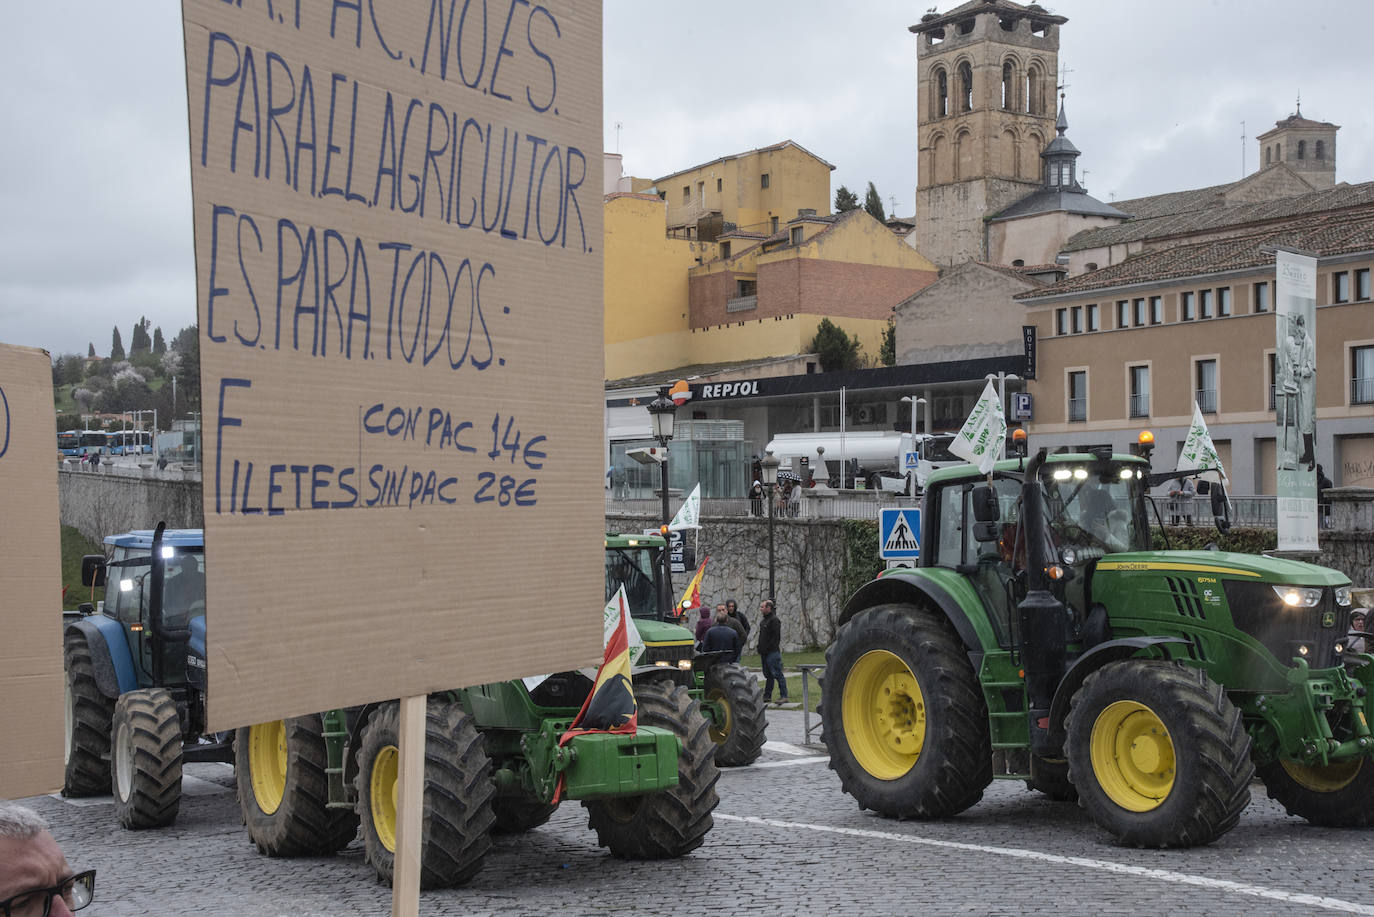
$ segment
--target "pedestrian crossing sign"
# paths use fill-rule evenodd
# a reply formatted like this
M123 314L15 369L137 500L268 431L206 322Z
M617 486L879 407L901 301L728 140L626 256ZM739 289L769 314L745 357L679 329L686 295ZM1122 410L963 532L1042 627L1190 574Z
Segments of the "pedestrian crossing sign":
M904 471L910 472L916 470L919 464L919 454L915 451L908 451L904 453Z
M879 545L879 557L886 560L909 559L919 558L920 512L919 508L899 508L880 508Z

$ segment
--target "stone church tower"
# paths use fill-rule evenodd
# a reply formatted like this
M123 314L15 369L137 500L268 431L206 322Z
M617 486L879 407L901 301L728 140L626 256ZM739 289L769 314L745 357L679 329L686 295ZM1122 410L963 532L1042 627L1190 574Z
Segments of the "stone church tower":
M1006 0L971 0L945 14L928 13L909 30L918 36L918 184L916 192L916 248L939 265L951 265L968 259L987 260L984 218L1040 188L1042 181L1042 152L1055 134L1059 26L1068 21L1033 3L1025 6Z
M1331 123L1312 120L1302 116L1299 102L1295 114L1276 123L1274 128L1259 136L1261 170L1272 168L1282 164L1296 172L1316 190L1325 190L1334 186L1336 170L1336 136L1339 126Z

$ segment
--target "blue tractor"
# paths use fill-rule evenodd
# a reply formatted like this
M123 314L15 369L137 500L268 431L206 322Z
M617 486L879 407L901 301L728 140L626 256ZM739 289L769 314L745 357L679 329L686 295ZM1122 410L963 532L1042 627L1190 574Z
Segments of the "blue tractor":
M168 530L161 522L155 530L138 530L105 538L110 555L86 555L82 565L82 584L103 591L103 602L82 604L79 615L64 626L64 659L66 674L66 768L63 794L70 797L113 794L120 823L129 830L164 826L175 821L180 804L183 762L233 760L231 734L213 736L205 732L205 567L202 530Z

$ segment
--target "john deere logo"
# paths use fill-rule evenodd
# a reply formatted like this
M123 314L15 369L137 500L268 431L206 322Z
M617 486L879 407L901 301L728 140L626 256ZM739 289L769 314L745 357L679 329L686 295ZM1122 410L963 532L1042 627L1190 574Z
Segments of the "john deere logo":
M1330 611L1326 611L1322 613L1321 622L1321 626L1324 628L1332 628L1335 624L1336 616L1334 612Z

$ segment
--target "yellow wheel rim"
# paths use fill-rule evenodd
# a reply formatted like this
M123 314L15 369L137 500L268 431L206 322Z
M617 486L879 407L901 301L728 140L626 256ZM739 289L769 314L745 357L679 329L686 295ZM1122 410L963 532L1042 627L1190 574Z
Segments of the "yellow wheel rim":
M857 660L845 679L842 695L842 712L845 737L857 763L873 777L894 781L909 772L919 758L926 733L926 710L922 693L915 675L901 658L886 650L874 650L863 655Z
M252 789L257 806L264 814L271 815L277 811L284 799L288 765L285 721L278 720L249 727L248 746L248 761L250 769Z
M396 845L397 794L399 753L396 746L388 745L379 750L372 767L370 785L370 808L373 826L379 840L387 850L394 853Z
M1362 757L1323 766L1307 766L1290 760L1282 760L1281 764L1286 773L1298 784L1311 791L1321 793L1332 793L1343 789L1353 782L1360 770L1364 760Z
M1167 729L1157 714L1147 706L1135 701L1118 701L1105 708L1094 721L1090 742L1090 756L1095 777L1107 796L1115 803L1128 811L1145 812L1155 809L1168 797L1174 783L1176 764L1174 745Z
M724 692L717 689L710 692L708 699L715 703L718 711L719 723L712 722L709 728L709 733L714 744L724 744L729 737L733 724L733 716L732 709L727 696Z

